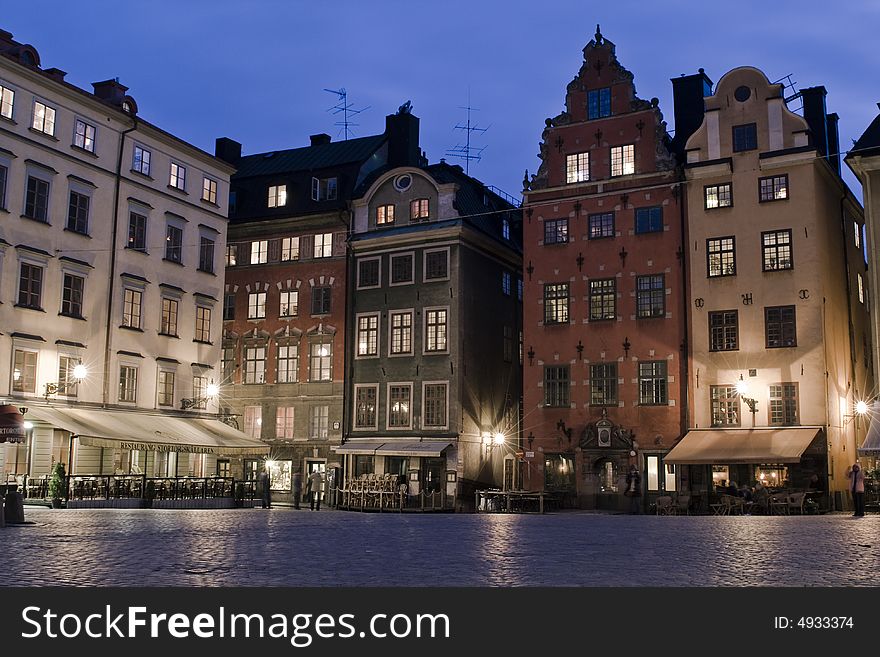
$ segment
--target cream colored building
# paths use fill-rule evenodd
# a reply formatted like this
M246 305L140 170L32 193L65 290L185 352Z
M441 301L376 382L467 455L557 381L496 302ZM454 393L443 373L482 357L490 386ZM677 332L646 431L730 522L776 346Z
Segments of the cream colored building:
M93 93L67 83L61 70L41 67L38 51L0 30L0 315L0 399L26 410L30 439L23 445L0 445L0 477L48 475L55 462L64 462L73 473L106 474L135 472L153 476L217 474L217 459L253 446L242 434L216 419L217 399L206 400L211 382L219 380L223 273L230 166L140 118L135 101L116 79L94 84Z
M705 98L704 122L686 142L687 232L690 302L689 344L692 355L689 377L690 431L665 460L684 465L684 483L697 493L710 492L724 480L751 485L758 480L769 486L806 489L814 473L826 489L835 493L829 502L837 508L848 506L846 473L866 432L866 419L856 416L856 405L871 395L868 277L863 248L863 216L861 206L840 177L836 117L825 113L825 88L802 89L803 117L788 110L782 84L771 84L761 70L741 66L722 76L713 94Z

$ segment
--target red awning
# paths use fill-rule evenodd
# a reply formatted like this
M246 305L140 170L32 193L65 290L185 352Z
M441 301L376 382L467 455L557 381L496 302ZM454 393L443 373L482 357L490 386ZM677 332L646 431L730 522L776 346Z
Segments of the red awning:
M8 442L11 443L23 443L26 439L25 421L17 406L11 405L4 405L0 407L0 443Z

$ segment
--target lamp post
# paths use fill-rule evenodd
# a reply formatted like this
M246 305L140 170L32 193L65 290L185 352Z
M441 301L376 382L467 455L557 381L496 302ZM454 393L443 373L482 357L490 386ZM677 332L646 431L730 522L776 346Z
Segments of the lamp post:
M65 388L70 385L77 385L86 379L88 373L87 369L82 363L78 363L70 370L68 370L68 376L74 380L72 382L68 380L63 383L59 382L47 382L45 385L45 392L44 397L47 402L50 396L56 394L63 388Z
M740 379L736 384L736 390L742 401L747 405L752 416L752 427L755 428L755 416L757 412L757 400L747 396L749 391L749 385L743 378L741 373Z
M204 396L192 398L181 398L181 407L183 410L187 410L198 407L217 397L219 394L219 386L212 382L206 386Z

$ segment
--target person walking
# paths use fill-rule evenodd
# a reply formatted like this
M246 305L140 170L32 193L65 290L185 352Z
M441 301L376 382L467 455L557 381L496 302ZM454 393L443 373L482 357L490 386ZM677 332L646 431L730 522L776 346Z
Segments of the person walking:
M303 483L303 477L301 472L297 472L292 475L292 491L293 495L294 509L299 510L300 508L300 503L302 495Z
M865 517L865 478L859 464L855 462L847 471L847 477L850 481L850 492L851 490L854 506L854 512L853 517Z
M640 514L641 476L636 464L631 464L629 471L626 476L626 486L625 495L630 498L630 514Z
M324 481L323 472L316 470L309 475L309 480L308 485L309 491L310 509L314 511L319 511L320 507Z
M258 485L261 492L262 508L271 508L270 483L270 478L267 470L262 470L258 476Z

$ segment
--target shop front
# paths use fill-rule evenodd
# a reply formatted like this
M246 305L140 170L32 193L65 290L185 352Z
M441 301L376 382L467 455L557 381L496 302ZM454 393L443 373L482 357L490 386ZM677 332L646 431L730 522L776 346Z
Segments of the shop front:
M819 427L789 427L783 428L690 430L664 458L664 466L680 467L680 491L691 495L691 509L706 512L719 502L720 495L729 494L750 497L762 489L769 494L793 492L808 492L819 508L828 509L830 502L828 495L828 461L823 429Z

